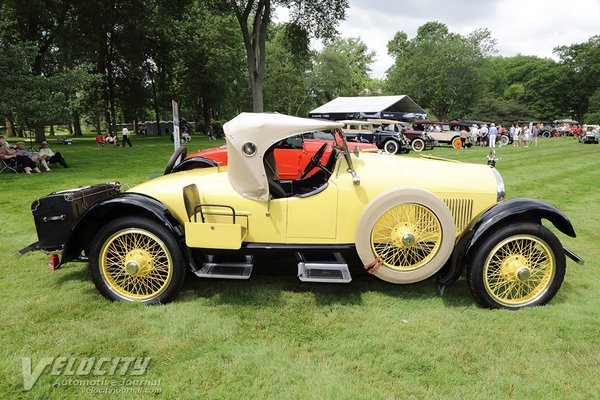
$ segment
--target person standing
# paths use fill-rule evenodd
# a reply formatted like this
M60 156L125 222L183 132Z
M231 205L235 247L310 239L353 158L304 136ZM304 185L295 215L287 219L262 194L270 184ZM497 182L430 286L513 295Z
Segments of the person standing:
M529 147L530 136L531 134L530 130L528 126L524 126L523 131L523 139L524 147Z
M463 126L459 133L461 142L461 149L465 149L466 148L468 132L467 133L466 127Z
M476 124L475 124L470 128L469 138L472 145L476 145L479 138L480 133L478 128Z
M209 140L216 140L216 138L214 135L214 133L212 125L209 123L206 128L206 135L207 135Z
M127 126L124 126L122 130L122 134L123 146L124 149L126 144L129 144L130 147L132 147L132 144L130 138L130 134L128 129Z
M482 124L479 131L480 133L480 146L483 147L487 146L488 138L488 134L489 132L486 124Z
M516 129L515 124L512 124L510 128L509 127L509 132L510 138L511 138L513 142L513 146L516 146L516 142L517 142L516 138L516 134L515 133Z
M538 143L539 129L537 125L534 125L532 129L532 145L536 147Z
M490 128L489 129L488 133L489 141L489 147L491 148L495 148L496 146L496 142L498 131L494 123L492 123Z
M513 143L514 146L518 146L521 147L522 145L522 134L521 127L517 124L515 127Z

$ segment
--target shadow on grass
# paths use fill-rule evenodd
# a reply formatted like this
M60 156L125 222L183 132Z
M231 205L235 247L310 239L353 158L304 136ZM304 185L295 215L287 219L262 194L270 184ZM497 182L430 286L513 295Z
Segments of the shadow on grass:
M59 286L61 286L71 281L89 281L91 284L91 279L89 275L87 265L79 264L75 268L71 265L53 272L54 273L59 275L56 282Z
M193 301L198 298L202 298L216 305L236 305L260 307L275 307L282 306L284 302L283 293L289 293L312 294L316 305L327 307L335 305L363 305L363 295L373 293L411 302L441 297L443 304L447 307L467 307L473 305L473 300L464 281L457 283L451 287L447 287L442 297L433 279L409 285L397 285L381 281L377 278L367 275L354 276L352 282L345 284L321 283L301 283L295 275L277 274L279 275L253 275L248 281L228 281L216 279L201 279L190 276L183 289L184 295L176 301Z
M441 295L434 279L407 285L390 284L364 272L360 265L350 262L351 282L347 284L301 282L296 275L296 267L294 259L278 259L276 263L258 264L249 280L202 279L188 272L185 284L174 303L189 302L203 299L215 305L230 305L264 307L275 307L283 305L283 293L312 294L316 305L326 307L337 305L363 305L363 295L373 293L407 301L416 301L440 298L446 307L468 307L473 305L473 299L470 294L465 279L461 280L450 286L446 287L443 295ZM86 265L79 264L75 265L71 264L56 272L59 276L56 281L59 287L71 281L84 281L93 286Z

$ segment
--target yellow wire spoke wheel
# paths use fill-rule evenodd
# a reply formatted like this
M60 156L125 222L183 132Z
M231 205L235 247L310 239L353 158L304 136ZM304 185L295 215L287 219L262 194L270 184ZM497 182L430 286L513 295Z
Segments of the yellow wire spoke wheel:
M171 281L173 273L173 260L167 247L161 239L149 231L138 228L130 228L118 231L110 236L104 243L100 251L99 258L100 272L108 287L120 297L128 300L145 301L155 298L165 291Z
M529 235L516 235L508 238L500 242L490 253L484 265L483 277L485 289L495 302L509 306L524 306L536 301L547 292L553 280L556 269L556 261L549 245L539 238Z
M433 211L421 204L409 203L403 203L389 209L380 216L375 223L371 235L371 243L374 254L382 260L384 265L394 270L403 271L411 271L423 267L438 253L442 240L442 227L439 219Z

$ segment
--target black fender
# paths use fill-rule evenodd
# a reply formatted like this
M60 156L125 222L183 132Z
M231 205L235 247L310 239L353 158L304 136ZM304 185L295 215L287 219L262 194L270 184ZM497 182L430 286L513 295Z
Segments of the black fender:
M195 156L183 160L173 168L173 173L192 169L213 167L217 167L219 165L215 161L209 158L201 156Z
M548 220L561 232L571 237L576 237L575 230L566 215L553 205L542 200L526 198L515 198L496 204L476 217L466 229L458 240L448 265L446 265L438 279L438 285L444 286L456 281L460 276L465 266L469 264L474 252L485 239L491 230L510 222L532 222L541 224L542 219Z
M125 216L144 216L158 222L163 226L180 241L183 237L183 231L179 222L161 202L145 194L125 192L95 203L83 213L73 226L69 236L64 245L60 265L78 258L84 250L87 250L89 243L101 227L111 220Z

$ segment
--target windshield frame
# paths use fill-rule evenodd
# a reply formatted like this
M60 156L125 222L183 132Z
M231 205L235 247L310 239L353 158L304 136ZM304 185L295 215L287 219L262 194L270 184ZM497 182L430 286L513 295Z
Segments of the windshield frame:
M352 157L343 129L339 128L332 129L332 134L338 133L341 138L343 143L342 150L348 166L347 171L352 176L353 184L358 185L360 184L360 178L357 174L353 166Z

